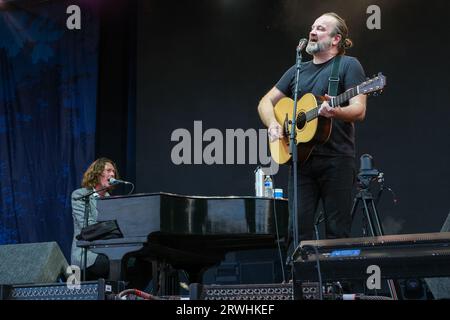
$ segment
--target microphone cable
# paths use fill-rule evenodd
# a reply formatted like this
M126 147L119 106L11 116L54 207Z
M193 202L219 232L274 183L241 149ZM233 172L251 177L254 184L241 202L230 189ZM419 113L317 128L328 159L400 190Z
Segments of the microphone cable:
M129 195L134 191L135 187L136 186L132 183L131 182L132 187L131 191L126 195Z
M273 196L272 200L273 206L275 224L276 238L278 251L282 273L283 283L287 282L286 281L286 278L282 253L280 242L280 235L278 226L276 206L276 200L273 193L272 197ZM272 175L272 189L274 192L275 181L274 177Z
M301 249L307 256L306 250L308 247L312 247L315 253L315 257L317 273L318 277L319 287L319 300L323 300L323 284L320 266L319 255L318 248L317 250L317 245L309 245L301 248Z

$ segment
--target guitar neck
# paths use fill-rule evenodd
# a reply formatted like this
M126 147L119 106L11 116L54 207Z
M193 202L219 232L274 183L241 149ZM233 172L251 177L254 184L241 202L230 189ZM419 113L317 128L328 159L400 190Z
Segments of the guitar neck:
M355 87L354 87L335 97L331 97L329 104L333 108L338 106L348 101L359 94L367 95L376 92L381 92L386 84L386 77L382 73L378 73L378 76L368 80ZM317 105L301 116L305 117L301 120L305 120L308 122L318 117L318 111L321 105Z
M336 107L340 105L345 102L349 101L352 98L358 95L358 86L353 88L352 88L341 94L335 97L332 97L330 103L330 104L332 107Z
M330 102L330 106L335 107L336 107L349 100L357 95L358 95L358 86L353 88L352 88L341 94L335 97L332 97ZM318 111L320 107L320 105L316 106L318 107L313 108L306 113L306 121L310 121L318 117Z

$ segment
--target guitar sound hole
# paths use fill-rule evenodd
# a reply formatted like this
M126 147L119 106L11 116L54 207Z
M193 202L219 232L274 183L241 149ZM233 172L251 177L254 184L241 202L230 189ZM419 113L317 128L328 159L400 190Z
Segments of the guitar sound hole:
M306 123L306 114L304 113L299 113L298 117L297 118L297 129L301 130L302 129L305 127Z

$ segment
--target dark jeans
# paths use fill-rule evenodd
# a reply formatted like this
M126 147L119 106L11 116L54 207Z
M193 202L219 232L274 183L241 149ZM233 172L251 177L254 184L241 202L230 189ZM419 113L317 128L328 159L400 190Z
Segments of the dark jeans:
M352 190L356 176L356 169L354 157L311 156L304 164L298 166L298 177L297 181L298 189L298 219L299 241L314 239L314 229L315 217L320 198L324 207L325 229L326 238L344 238L350 236L351 226L351 218ZM289 175L289 201L290 211L292 214L293 196L293 176L291 167ZM292 233L292 222L290 218L290 229Z

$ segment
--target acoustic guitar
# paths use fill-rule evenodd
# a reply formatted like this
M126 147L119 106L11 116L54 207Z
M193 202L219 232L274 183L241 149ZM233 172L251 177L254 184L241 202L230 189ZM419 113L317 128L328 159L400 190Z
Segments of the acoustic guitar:
M296 118L296 140L299 164L305 162L309 157L315 145L326 142L331 134L332 124L332 119L324 117L318 115L319 107L326 97L317 97L310 93L306 93L297 103ZM291 156L289 144L289 139L292 126L294 103L292 99L285 97L280 100L274 107L274 111L277 122L282 126L284 137L273 142L268 141L272 159L279 164L284 164L291 160ZM386 77L380 73L377 76L364 82L357 86L348 90L338 96L329 98L329 103L331 107L336 107L356 96L360 94L368 95L381 92L386 84Z

